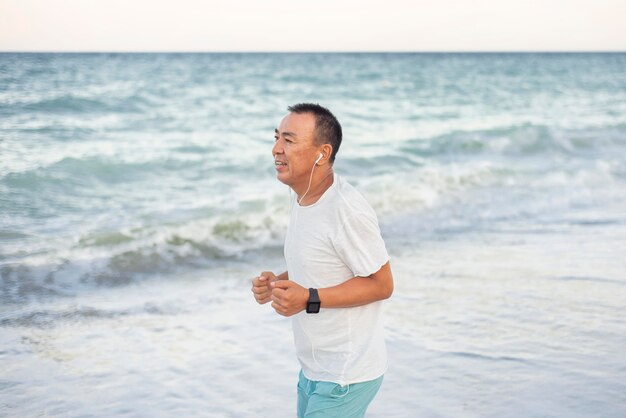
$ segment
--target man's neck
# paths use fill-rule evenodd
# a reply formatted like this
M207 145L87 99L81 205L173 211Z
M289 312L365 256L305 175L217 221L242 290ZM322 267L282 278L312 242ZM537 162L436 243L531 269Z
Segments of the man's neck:
M314 173L311 183L310 189L306 193L306 188L299 193L296 190L298 201L300 206L309 206L317 202L326 191L332 186L334 179L334 173L331 166L327 170Z

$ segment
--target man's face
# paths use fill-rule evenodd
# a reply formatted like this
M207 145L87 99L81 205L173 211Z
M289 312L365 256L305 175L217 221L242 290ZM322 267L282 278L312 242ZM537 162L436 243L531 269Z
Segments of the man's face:
M292 113L288 113L282 120L279 126L275 131L275 142L272 152L275 162L275 166L277 173L277 178L283 183L292 187L308 183L312 168L315 163L317 148L314 143L315 116L310 113L304 113L300 114Z

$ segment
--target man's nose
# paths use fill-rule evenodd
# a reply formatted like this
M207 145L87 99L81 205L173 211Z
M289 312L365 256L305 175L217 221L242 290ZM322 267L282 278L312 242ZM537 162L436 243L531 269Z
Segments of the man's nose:
M283 140L280 139L276 140L274 145L272 149L272 154L274 155L283 153L283 148L282 141Z

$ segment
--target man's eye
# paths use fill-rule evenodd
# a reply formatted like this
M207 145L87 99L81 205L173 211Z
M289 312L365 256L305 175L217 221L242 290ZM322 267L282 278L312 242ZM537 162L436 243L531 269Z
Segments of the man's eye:
M276 142L278 139L278 137L276 136L274 138Z

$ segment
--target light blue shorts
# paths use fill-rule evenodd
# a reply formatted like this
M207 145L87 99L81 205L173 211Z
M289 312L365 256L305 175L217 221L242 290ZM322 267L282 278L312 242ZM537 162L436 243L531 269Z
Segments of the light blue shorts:
M370 403L377 393L382 383L383 375L375 380L341 386L335 383L322 381L311 381L300 371L297 389L298 397L297 414L298 418L356 418L363 417Z

